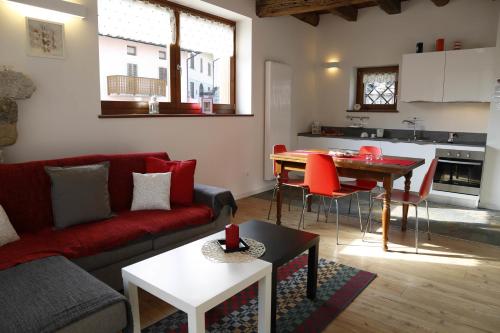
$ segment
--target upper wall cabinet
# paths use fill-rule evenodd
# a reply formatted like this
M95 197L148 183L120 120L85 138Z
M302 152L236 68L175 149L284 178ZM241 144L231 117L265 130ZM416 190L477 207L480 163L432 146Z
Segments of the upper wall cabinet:
M495 48L474 49L403 55L400 101L407 102L489 102L494 84L494 64Z
M494 75L495 57L496 48L484 48L480 49L474 49L446 52L445 81L443 102L489 102L492 96L495 79Z
M401 75L401 96L400 100L406 102L424 101L431 102L443 102L443 96L444 75L445 67L445 52L433 52L431 53L409 54L403 56Z

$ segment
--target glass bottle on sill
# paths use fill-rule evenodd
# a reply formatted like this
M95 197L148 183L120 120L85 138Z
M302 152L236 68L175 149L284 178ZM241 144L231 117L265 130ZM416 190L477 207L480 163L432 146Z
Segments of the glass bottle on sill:
M149 114L159 114L159 102L156 95L152 95L149 101Z

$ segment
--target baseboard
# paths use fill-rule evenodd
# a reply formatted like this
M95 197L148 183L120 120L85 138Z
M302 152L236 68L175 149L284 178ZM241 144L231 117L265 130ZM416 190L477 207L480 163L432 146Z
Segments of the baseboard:
M434 202L443 204L447 204L469 208L478 208L478 198L477 196L473 196L465 195L461 197L457 197L443 196L434 194L430 194L428 199L430 202Z
M274 181L273 183L260 188L250 191L242 193L235 195L235 199L237 200L249 197L256 194L268 191L273 189L274 185Z

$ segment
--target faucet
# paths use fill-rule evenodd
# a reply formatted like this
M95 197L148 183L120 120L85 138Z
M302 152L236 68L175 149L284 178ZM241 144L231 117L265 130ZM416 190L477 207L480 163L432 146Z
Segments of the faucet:
M413 117L412 120L404 120L402 121L403 125L405 123L413 126L413 140L415 141L417 140L416 129L417 120L419 120L415 117Z

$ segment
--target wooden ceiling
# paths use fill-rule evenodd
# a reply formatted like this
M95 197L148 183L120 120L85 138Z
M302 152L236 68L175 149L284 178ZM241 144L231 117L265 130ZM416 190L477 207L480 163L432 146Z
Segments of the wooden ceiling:
M256 0L256 14L260 17L271 17L292 15L298 19L314 26L318 26L320 19L320 15L325 14L331 14L339 16L348 21L357 21L358 10L362 8L376 6L390 15L401 13L401 2L406 0ZM427 0L433 2L437 7L445 6L451 0Z

